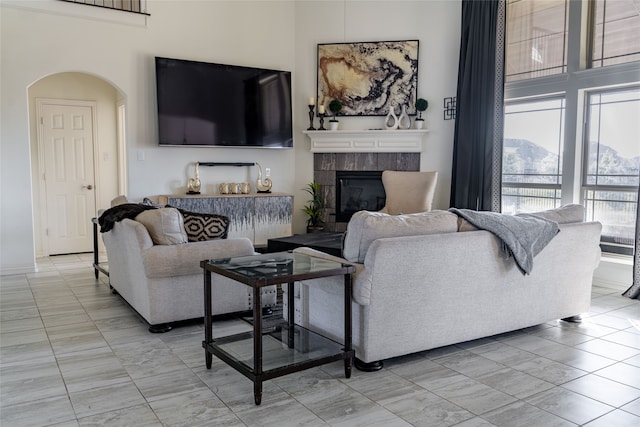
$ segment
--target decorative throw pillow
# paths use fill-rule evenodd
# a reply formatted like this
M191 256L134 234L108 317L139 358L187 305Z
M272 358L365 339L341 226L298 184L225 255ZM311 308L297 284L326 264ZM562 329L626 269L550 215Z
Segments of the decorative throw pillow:
M585 213L585 209L583 205L577 204L568 204L557 208L544 211L528 213L528 214L523 213L520 215L530 215L538 217L557 222L559 224L582 222L584 221Z
M174 208L162 208L146 210L135 217L135 220L143 224L147 229L154 244L159 245L170 245L187 243L187 235L185 231L184 222L182 216L178 210Z
M226 239L228 234L229 218L223 215L211 214L205 214L187 211L179 209L184 219L184 227L189 241L192 242L216 239Z

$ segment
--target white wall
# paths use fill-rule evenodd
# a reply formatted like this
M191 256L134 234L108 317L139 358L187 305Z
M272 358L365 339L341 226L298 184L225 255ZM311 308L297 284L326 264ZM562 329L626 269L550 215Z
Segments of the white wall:
M460 33L461 5L459 1L358 1L323 1L297 2L296 13L296 100L299 113L296 130L300 132L309 127L308 115L303 114L308 98L316 95L317 61L316 44L321 43L358 42L396 40L419 40L419 63L418 96L427 99L430 105L425 115L425 127L430 131L424 139L424 146L421 155L421 171L437 170L439 175L434 204L435 209L449 208L454 120L443 121L443 98L456 95ZM341 117L340 122L341 129L356 129L383 128L384 117ZM313 157L305 156L299 159L296 178L300 183L310 182L313 178ZM307 149L309 141L304 140Z
M304 229L304 218L300 209L306 201L302 187L312 179L313 155L308 151L309 142L301 132L308 126L307 99L315 93L316 43L420 39L419 95L431 101L425 120L431 132L426 138L421 170L439 170L441 176L434 207L448 208L453 121L442 121L442 98L455 95L459 38L460 1L148 1L150 18L119 19L121 12L94 12L93 8L50 0L23 2L3 0L0 6L1 77L0 184L0 273L8 274L34 270L34 240L28 92L30 86L44 77L62 72L82 72L102 78L122 94L127 108L126 127L128 170L127 196L135 200L151 195L184 192L195 161L257 161L272 170L273 190L295 194L294 228L297 233ZM158 147L153 60L155 55L160 56L289 70L293 71L294 150ZM201 168L203 191L211 193L220 181L256 181L257 168ZM363 129L381 126L381 118L344 118L344 128ZM97 18L76 15L77 8L90 9ZM35 7L49 8L49 12Z

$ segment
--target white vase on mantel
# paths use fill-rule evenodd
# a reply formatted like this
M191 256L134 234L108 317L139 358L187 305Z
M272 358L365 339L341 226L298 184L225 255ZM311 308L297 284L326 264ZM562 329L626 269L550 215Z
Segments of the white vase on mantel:
M339 121L335 120L330 120L329 123L329 129L333 131L337 130L338 129Z
M398 119L398 128L403 129L410 129L411 127L411 120L406 110L406 106L402 105L401 113Z
M385 128L388 130L393 130L397 129L399 125L399 121L397 116L395 115L394 106L390 107L389 112L385 119Z

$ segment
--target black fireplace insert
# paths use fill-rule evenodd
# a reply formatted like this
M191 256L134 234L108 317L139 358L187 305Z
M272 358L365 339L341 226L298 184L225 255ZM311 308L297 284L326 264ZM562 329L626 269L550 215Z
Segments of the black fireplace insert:
M381 178L382 171L336 171L336 222L348 222L354 213L361 210L373 211L377 211L381 209L385 206L386 196Z

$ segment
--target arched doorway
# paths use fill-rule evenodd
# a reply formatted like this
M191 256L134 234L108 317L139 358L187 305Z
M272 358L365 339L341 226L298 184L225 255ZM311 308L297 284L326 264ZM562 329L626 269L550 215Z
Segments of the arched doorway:
M108 207L110 200L119 194L124 194L126 184L124 158L124 97L118 89L104 79L84 73L66 72L43 77L28 88L32 179L32 197L34 208L34 226L36 257L54 254L86 252L92 251L91 217L95 216L97 209ZM74 176L69 181L70 193L66 193L57 187L60 180ZM53 188L63 193L51 195ZM78 134L80 127L84 133Z

